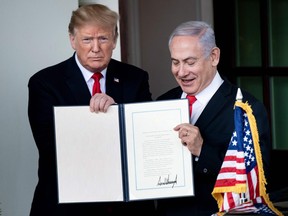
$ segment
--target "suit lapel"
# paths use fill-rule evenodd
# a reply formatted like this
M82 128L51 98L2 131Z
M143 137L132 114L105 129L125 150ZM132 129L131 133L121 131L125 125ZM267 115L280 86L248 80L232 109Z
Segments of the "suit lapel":
M75 58L74 56L68 60L67 68L66 73L66 83L71 91L71 96L73 96L76 101L76 104L83 105L89 105L89 100L90 102L91 95L85 80L79 68L76 63Z
M215 117L216 116L220 114L224 106L226 106L227 98L231 96L232 92L232 89L230 84L226 81L224 81L224 82L220 87L219 89L211 99L208 103L198 119L194 125L203 128L205 128L205 126L209 125Z

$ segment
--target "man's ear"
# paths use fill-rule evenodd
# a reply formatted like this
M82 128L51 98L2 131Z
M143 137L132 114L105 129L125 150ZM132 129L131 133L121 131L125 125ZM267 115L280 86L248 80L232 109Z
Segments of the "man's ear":
M70 33L69 36L71 46L75 51L75 35Z
M218 47L214 47L211 52L210 56L212 61L212 65L214 66L217 66L219 62L220 58L220 49Z

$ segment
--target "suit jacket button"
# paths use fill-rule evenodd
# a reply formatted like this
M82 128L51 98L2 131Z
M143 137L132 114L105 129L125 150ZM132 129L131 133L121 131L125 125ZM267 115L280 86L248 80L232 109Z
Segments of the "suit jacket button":
M203 171L205 173L209 172L208 171L207 168L204 168Z

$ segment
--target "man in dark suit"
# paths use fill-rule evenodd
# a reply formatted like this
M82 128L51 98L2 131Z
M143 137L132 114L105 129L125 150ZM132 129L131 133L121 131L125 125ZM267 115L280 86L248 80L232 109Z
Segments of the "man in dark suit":
M211 195L234 129L234 106L238 88L219 75L217 67L220 57L220 50L216 45L214 31L207 23L198 21L190 21L180 24L172 33L169 40L169 48L172 62L171 69L174 76L179 86L170 90L156 99L163 100L182 98L189 96L196 96L196 101L192 106L191 124L186 123L176 126L175 129L179 134L179 138L192 154L193 161L195 196L175 199L166 199L158 200L158 211L161 216L170 216L211 215L219 210L216 200ZM252 109L257 122L260 144L263 160L265 175L268 176L271 145L269 123L266 110L263 104L246 91L242 90L243 98L243 102L248 101Z
M118 14L103 5L96 4L83 6L73 11L69 25L69 33L71 45L75 52L72 57L58 64L46 68L38 72L31 77L28 84L29 92L28 114L31 127L33 134L39 153L39 165L38 174L39 180L35 190L30 216L41 216L106 215L114 215L124 213L135 213L142 212L153 215L154 205L153 201L122 203L100 203L58 204L57 190L55 140L53 114L53 106L90 105L91 112L105 112L111 104L118 103L126 103L148 101L152 100L151 94L149 88L149 77L147 72L139 68L111 59L112 53L116 45L118 33L117 28ZM95 81L90 77L95 73L101 73L102 78L100 79L101 93L97 93L92 97L92 87ZM97 145L97 139L94 144Z

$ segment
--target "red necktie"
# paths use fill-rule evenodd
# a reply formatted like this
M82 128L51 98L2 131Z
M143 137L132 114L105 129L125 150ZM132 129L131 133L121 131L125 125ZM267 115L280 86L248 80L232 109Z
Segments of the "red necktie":
M92 77L94 79L94 83L92 91L92 96L97 93L101 93L100 84L100 82L99 82L102 77L102 74L99 72L97 72L93 74Z
M189 101L189 106L190 116L192 113L192 107L193 103L197 100L195 96L186 95L188 96L186 97Z

